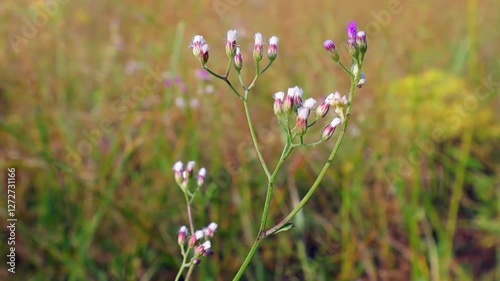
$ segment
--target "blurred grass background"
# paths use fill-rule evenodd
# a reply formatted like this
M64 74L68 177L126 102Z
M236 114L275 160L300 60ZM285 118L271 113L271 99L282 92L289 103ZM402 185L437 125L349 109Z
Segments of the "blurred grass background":
M346 24L353 19L368 33L369 49L364 69L369 83L358 92L349 131L340 152L317 194L295 221L297 228L264 242L246 276L246 280L500 280L500 140L498 88L500 84L500 32L499 0L439 1L382 0L341 2L240 0L200 1L21 1L8 0L0 2L0 166L5 176L7 167L16 167L17 273L8 275L5 262L0 263L0 280L173 280L181 259L176 241L179 226L187 223L182 194L173 182L172 167L176 160L195 160L209 170L208 184L195 207L196 224L199 228L214 220L220 227L213 243L215 254L196 270L197 280L230 280L254 239L265 194L265 179L253 151L241 103L220 81L202 81L196 75L199 65L187 47L193 35L204 35L211 47L209 67L221 73L226 65L224 49L226 30L237 28L241 35L239 40L245 59L243 72L248 82L253 75L250 56L255 32L280 36L278 60L259 81L252 95L252 111L265 158L274 166L282 147L278 125L272 113L272 93L297 85L304 88L306 96L319 99L336 90L346 94L348 80L337 65L330 61L321 44L327 38L340 45L346 42ZM294 152L280 177L272 205L270 222L277 222L291 210L318 174L333 143ZM6 218L6 176L2 177L1 218ZM8 231L3 227L1 255L5 257Z

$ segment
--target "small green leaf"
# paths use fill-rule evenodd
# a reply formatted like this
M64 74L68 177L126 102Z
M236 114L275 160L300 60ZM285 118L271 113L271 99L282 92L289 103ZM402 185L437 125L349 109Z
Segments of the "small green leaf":
M269 235L277 234L278 233L287 231L291 229L296 226L292 223L288 223L286 224Z

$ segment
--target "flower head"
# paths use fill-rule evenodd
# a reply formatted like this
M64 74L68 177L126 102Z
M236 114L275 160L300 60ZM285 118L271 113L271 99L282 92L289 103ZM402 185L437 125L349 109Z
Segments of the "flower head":
M206 256L212 255L213 253L211 249L211 243L210 241L206 241L201 245L200 245L195 249L195 253L199 256L201 255Z
M183 172L183 163L180 161L179 161L175 163L173 167L174 172L174 176L175 180L178 184L182 184L183 178L182 174Z
M192 177L193 171L196 164L196 162L194 161L189 161L187 164L186 173L187 171L187 176L188 178Z
M321 104L317 107L316 112L316 119L323 118L327 114L329 110L334 97L334 94L329 94Z
M362 53L366 52L367 46L367 40L366 33L363 31L359 31L356 36L356 44L357 44L359 48Z
M335 43L331 40L326 40L323 44L323 45L325 49L328 53L330 57L333 61L338 62L340 58L340 57L336 49Z
M234 66L237 71L240 72L242 68L243 60L240 48L238 46L236 49L236 52L234 56Z
M284 104L284 96L285 96L284 92L279 91L281 92L277 92L273 95L274 101L275 99L274 104L273 110L274 108L274 114L277 116L281 116L284 112L283 106Z
M332 122L327 125L323 131L322 135L322 139L325 140L329 139L333 134L334 133L337 126L342 123L342 122L341 118L337 117L335 117L332 121Z
M186 239L188 235L188 230L186 226L181 226L178 233L178 243L179 245L183 245L186 241Z
M201 49L201 53L199 57L199 61L200 61L202 65L206 65L207 61L208 63L209 55L209 48L208 44L204 44Z
M206 177L207 171L205 168L201 168L198 173L197 182L198 187L201 187L202 186L204 182Z
M358 22L353 21L349 23L348 26L347 31L349 40L350 39L355 39L357 34L357 28L358 30L357 23Z
M263 53L263 37L261 33L256 33L254 37L255 42L254 45L253 56L255 61L259 61L262 59Z
M277 56L278 48L278 41L279 41L278 37L274 36L272 36L269 40L268 56L269 60L273 61Z
M357 84L357 87L360 88L363 86L367 83L367 79L365 73L362 72L360 75L360 78Z
M212 222L203 230L205 237L210 238L211 238L214 236L216 229L217 231L218 225L216 223Z
M206 44L206 42L203 36L199 35L195 35L192 40L192 42L190 45L191 48L193 48L193 55L196 57L198 57L201 52L201 50L202 46Z
M227 33L226 52L226 53L229 58L233 58L235 56L236 52L237 43L236 42L238 36L237 31L238 30L229 30Z

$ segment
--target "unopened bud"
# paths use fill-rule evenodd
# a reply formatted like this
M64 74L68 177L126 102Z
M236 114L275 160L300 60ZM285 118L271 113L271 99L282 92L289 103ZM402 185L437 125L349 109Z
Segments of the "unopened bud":
M192 178L194 168L196 164L195 161L189 161L187 164L186 170L187 174L186 177L188 178Z
M218 225L216 223L212 222L203 230L204 234L205 237L209 238L213 238L214 235L218 227Z
M332 122L327 125L323 131L322 136L322 140L328 140L333 134L334 133L337 126L342 123L341 118L337 117L335 117Z
M367 48L367 40L366 33L363 31L359 31L356 36L356 42L358 46L360 51L362 54L366 52Z
M206 177L207 171L205 168L201 168L198 173L197 182L198 187L201 187L202 186L204 182Z
M203 231L199 230L197 230L189 239L188 244L190 248L193 248L198 242L200 240L204 237L204 235Z
M357 28L358 30L357 23L358 22L353 21L348 24L347 32L348 34L348 39L355 39L357 34Z
M358 53L359 52L357 43L356 43L355 39L349 39L348 42L348 49L349 53L353 58L357 59Z
M307 130L308 120L310 113L310 111L311 109L305 106L302 107L298 109L297 118L296 129L297 134L302 136L303 135L305 134Z
M279 41L278 37L274 36L272 37L271 37L269 41L268 56L269 60L274 61L277 56L278 48L278 41Z
M199 54L198 58L200 62L203 66L208 62L209 58L209 48L208 44L204 44L201 49L201 53Z
M274 101L275 99L274 104L273 110L274 108L274 114L279 117L280 116L284 113L284 96L285 96L284 92L277 92L273 95Z
M242 68L243 60L239 46L238 48L237 46L236 51L234 58L234 66L238 73L239 72L240 72Z
M367 83L367 79L365 73L362 72L360 75L360 78L357 84L357 87L360 88L363 86Z
M175 163L173 167L174 173L174 177L177 184L182 185L183 179L182 172L183 174L183 163L180 161L179 161Z
M179 245L183 245L186 241L188 234L188 230L186 226L182 226L179 231L178 234L178 243Z
M236 53L237 43L236 44L237 36L237 30L229 30L227 33L226 52L226 53L229 58L233 58L234 57Z
M316 119L323 118L328 112L330 108L332 101L333 103L334 94L329 94L325 100L319 105L316 111Z
M262 59L263 53L263 37L261 33L256 33L254 37L255 41L254 45L253 56L254 60L258 62Z
M212 254L211 247L211 242L209 241L205 241L204 243L196 247L195 252L197 256L201 256L202 255L207 256L205 255L210 255Z
M333 61L338 62L340 59L340 57L336 49L336 47L333 41L331 40L326 40L323 45L330 57Z

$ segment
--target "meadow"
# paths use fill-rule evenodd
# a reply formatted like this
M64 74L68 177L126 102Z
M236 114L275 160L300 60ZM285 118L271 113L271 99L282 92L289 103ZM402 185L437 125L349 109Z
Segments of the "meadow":
M298 85L304 89L304 96L319 99L337 90L345 95L350 87L341 69L330 60L322 45L327 38L346 45L346 25L354 19L367 33L369 48L363 69L369 81L357 94L349 126L339 152L314 197L294 219L295 228L264 241L242 280L430 280L487 281L500 280L500 31L500 0L437 1L389 0L360 1L168 0L51 1L5 0L0 3L0 176L1 280L173 280L181 261L177 237L180 225L187 225L183 195L174 182L173 163L192 160L209 171L206 183L194 207L195 223L202 226L214 221L219 225L212 243L214 254L197 266L193 280L232 280L257 235L267 182L253 148L242 105L221 80L206 78L188 46L194 35L202 34L211 46L209 67L223 73L227 60L224 49L227 30L237 29L243 57L243 79L250 82L254 74L251 55L254 33L280 37L277 60L255 85L250 107L264 158L273 166L278 161L283 144L273 110L273 93ZM268 221L272 226L289 213L313 183L334 143L330 141L315 147L294 151L277 180ZM8 168L15 168L16 274L8 273L9 236L7 196Z

